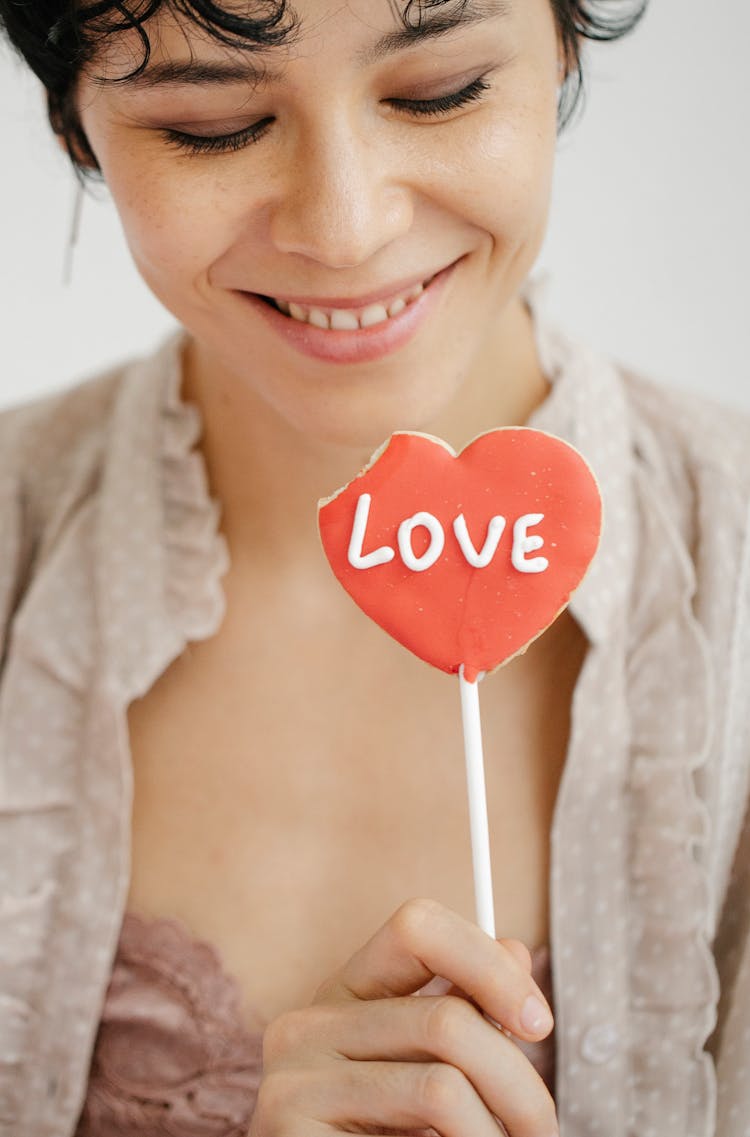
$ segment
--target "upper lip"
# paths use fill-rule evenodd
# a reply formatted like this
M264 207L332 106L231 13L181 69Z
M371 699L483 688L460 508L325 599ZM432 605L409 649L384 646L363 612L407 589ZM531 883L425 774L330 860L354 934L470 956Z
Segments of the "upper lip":
M326 297L297 294L264 293L260 294L275 300L281 300L287 303L293 303L310 308L321 308L354 309L389 300L415 286L429 281L444 269L438 269L405 278L401 281L389 284L371 292L354 297Z

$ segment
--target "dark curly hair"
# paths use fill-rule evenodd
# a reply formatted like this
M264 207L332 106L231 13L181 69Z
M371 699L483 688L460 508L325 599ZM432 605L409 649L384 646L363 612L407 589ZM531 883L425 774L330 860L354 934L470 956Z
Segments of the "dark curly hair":
M54 132L63 138L78 176L99 176L98 164L79 121L74 98L75 83L82 69L92 61L105 37L127 30L136 30L142 42L143 58L131 75L140 73L148 64L151 46L145 25L165 3L222 44L251 51L288 41L297 28L296 15L286 0L255 0L255 15L244 16L225 10L213 0L93 0L82 5L79 0L0 0L0 27L46 88L49 118ZM550 0L567 66L558 108L558 129L563 129L578 106L583 90L581 39L602 41L616 39L631 31L644 14L648 0ZM406 26L413 26L425 9L444 4L463 4L467 0L406 0L400 14Z

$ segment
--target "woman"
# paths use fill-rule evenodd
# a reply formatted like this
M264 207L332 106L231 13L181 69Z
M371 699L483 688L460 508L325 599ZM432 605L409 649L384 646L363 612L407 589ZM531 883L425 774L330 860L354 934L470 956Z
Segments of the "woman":
M527 281L544 236L557 130L575 98L580 36L609 37L635 23L637 12L559 0L382 4L302 0L292 8L199 2L119 4L0 4L7 32L48 88L52 124L79 170L106 178L140 274L183 326L154 356L0 417L2 576L3 927L2 1132L27 1137L123 1133L269 1135L426 1130L457 1137L617 1134L741 1137L750 1115L748 889L748 562L742 552L748 499L747 426L701 403L662 393L546 327ZM393 429L420 429L458 447L488 427L527 422L567 438L583 451L600 480L607 519L600 552L568 611L524 654L482 684L499 942L475 928L455 682L423 666L370 624L335 583L318 547L315 502L349 480Z

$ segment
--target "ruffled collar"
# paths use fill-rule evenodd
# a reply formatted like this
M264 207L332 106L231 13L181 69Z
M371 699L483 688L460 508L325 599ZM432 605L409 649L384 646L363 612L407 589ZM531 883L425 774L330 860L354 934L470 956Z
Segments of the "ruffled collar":
M104 649L114 678L127 702L144 694L189 641L203 639L217 632L226 610L221 578L229 569L229 548L219 528L221 504L210 496L204 457L197 447L203 429L198 407L181 400L182 354L186 334L182 328L170 336L153 355L134 365L121 389L101 499L107 505L100 518L101 549L99 602L103 610ZM146 617L128 625L127 598L136 593ZM128 556L129 527L136 518L139 531L138 555ZM149 550L146 564L142 551Z

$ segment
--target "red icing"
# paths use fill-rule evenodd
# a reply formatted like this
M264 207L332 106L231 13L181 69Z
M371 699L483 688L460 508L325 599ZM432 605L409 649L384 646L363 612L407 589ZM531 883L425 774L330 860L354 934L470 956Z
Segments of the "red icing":
M412 653L444 671L455 674L463 663L465 677L473 682L480 671L490 672L526 648L559 614L582 579L597 548L601 524L601 502L595 478L579 452L553 435L526 428L493 430L476 438L458 456L442 441L422 434L395 433L362 473L319 507L319 529L325 552L339 581L362 610ZM423 572L406 568L399 553L397 536L400 523L423 510L438 518L445 534L445 547L436 562ZM391 562L360 570L349 564L348 553L357 502L362 494L372 495L362 554L388 545L396 551ZM485 568L473 568L467 561L454 534L453 521L462 512L475 548L481 552L492 515L502 515L507 522L493 559ZM544 520L529 528L529 536L543 537L543 547L524 553L526 561L542 556L550 562L545 572L520 572L511 562L514 523L520 516L542 512ZM411 539L416 557L430 544L427 530L416 528Z

